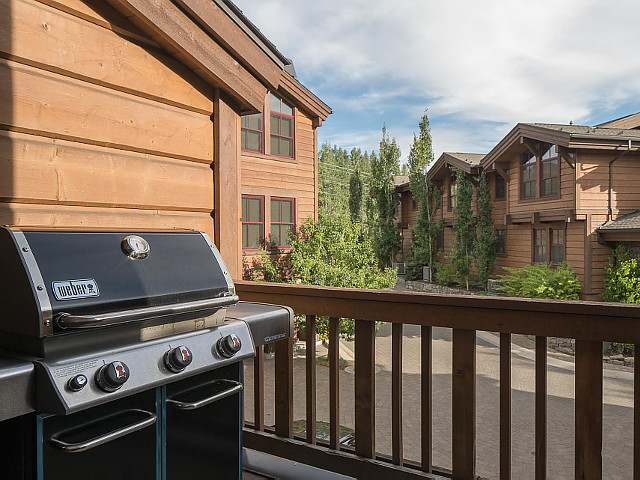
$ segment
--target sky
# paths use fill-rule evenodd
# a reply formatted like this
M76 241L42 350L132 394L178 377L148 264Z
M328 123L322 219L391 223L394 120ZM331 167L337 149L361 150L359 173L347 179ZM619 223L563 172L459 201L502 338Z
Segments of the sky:
M399 144L405 161L421 116L427 108L436 160L443 151L486 153L519 122L568 123L592 125L640 111L640 1L632 0L603 1L599 0L457 0L442 1L420 0L236 0L237 5L282 53L293 60L299 80L334 110L319 130L319 144L326 142L348 149L378 150L383 123Z

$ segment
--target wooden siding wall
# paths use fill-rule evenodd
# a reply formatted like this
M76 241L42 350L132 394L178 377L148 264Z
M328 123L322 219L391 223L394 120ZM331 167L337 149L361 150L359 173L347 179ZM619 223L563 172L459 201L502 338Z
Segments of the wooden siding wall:
M271 155L255 154L243 151L241 157L241 172L242 194L259 195L265 197L265 233L269 235L270 215L270 197L286 197L295 199L296 207L296 227L300 226L308 217L317 218L316 174L316 158L315 129L312 123L312 119L300 110L296 110L295 145L295 159L280 158ZM267 130L265 139L269 142Z
M401 193L399 210L400 208L400 214L395 220L404 226L415 225L417 221L418 209L413 209L413 198L410 191L406 191ZM412 233L410 228L402 228L402 250L396 257L396 262L406 262L412 240Z
M98 0L1 0L0 5L0 179L0 224L45 225L136 228L196 228L212 234L214 133L211 118L213 110L213 90L191 71L165 55L124 18Z
M492 173L487 175L488 184L491 196L492 214L492 219L494 223L494 228L497 230L506 230L505 221L505 216L507 213L507 204L506 193L504 199L495 199L495 193L496 173ZM496 255L496 258L494 275L497 275L507 273L501 268L504 266L508 266L507 261L507 257L503 255Z

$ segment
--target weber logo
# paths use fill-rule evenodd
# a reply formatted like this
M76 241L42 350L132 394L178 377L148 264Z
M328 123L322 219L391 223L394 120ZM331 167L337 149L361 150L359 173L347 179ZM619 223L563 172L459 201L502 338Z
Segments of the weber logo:
M81 279L79 280L74 280L53 282L52 287L54 295L57 300L68 300L91 297L95 297L99 296L99 290L96 281L93 279Z

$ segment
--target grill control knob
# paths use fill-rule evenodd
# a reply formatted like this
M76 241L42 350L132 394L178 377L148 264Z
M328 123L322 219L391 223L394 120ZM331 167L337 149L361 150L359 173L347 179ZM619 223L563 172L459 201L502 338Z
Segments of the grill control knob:
M190 350L185 346L179 346L166 352L164 356L164 364L171 372L178 373L184 370L192 361L192 354Z
M67 384L68 389L74 392L77 392L81 390L86 386L88 381L86 375L80 374L70 378Z
M128 380L130 373L128 367L123 362L115 361L101 367L96 374L95 379L96 383L100 389L106 392L113 392L117 390Z
M219 354L224 357L229 358L233 357L241 348L241 342L239 337L235 334L231 334L221 338L217 342L216 347Z

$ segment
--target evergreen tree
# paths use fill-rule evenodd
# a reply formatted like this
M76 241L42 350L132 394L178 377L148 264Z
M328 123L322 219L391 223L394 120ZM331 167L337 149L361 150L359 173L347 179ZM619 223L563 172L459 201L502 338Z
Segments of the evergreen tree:
M418 205L418 212L416 224L412 228L412 240L409 253L407 275L409 279L416 279L421 278L423 265L433 267L435 260L437 237L443 226L443 222L435 220L435 212L440 207L441 199L440 191L427 179L428 166L433 160L432 142L428 117L426 110L419 124L420 132L418 136L414 135L414 140L409 154L408 167L411 195Z
M349 209L352 222L357 223L361 223L362 215L362 206L363 184L360 171L362 159L360 149L352 148L351 155L352 172L349 182Z
M487 288L488 279L493 272L495 264L495 247L494 224L492 218L492 209L489 189L486 175L483 171L479 179L477 209L476 233L475 242L475 265L478 272L479 281L484 288Z
M474 255L473 251L475 234L473 228L473 215L471 207L473 188L470 180L464 174L460 169L453 168L456 178L456 204L454 208L454 223L455 235L454 240L449 258L456 272L457 276L465 281L467 290L469 289L469 282Z
M383 268L390 266L401 245L401 238L394 223L396 208L400 202L395 190L395 176L399 174L399 159L401 154L395 138L389 139L385 126L383 126L379 154L377 158L372 155L371 162L371 176L376 218L371 221L372 228L371 233L375 252L378 259L379 266Z

